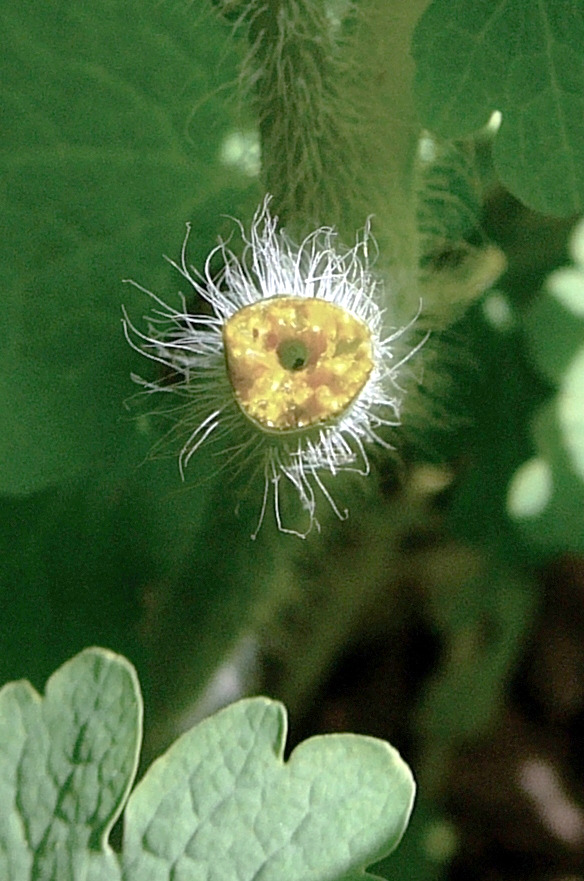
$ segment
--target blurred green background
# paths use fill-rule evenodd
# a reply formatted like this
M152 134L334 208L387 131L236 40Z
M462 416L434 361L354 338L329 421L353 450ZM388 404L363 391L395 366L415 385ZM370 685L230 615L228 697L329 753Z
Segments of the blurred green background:
M444 420L405 445L400 467L380 460L368 487L355 487L348 523L326 522L324 531L301 544L267 525L252 543L247 513L235 517L232 487L213 476L212 462L197 462L197 479L182 487L175 458L148 458L159 431L146 412L136 416L132 371L154 379L157 372L128 346L121 328L122 303L137 322L151 309L147 296L121 280L131 277L171 302L182 281L161 255L178 256L187 220L192 224L189 259L199 267L220 235L227 237L234 226L225 214L248 222L262 195L255 116L235 84L246 43L205 4L149 3L40 4L28 1L3 5L1 192L3 229L0 239L3 307L0 323L0 681L28 677L38 689L55 668L86 645L99 644L127 655L138 669L147 704L145 757L149 759L185 725L237 694L260 689L287 700L295 734L346 727L389 738L403 750L420 781L420 801L404 843L386 867L397 878L442 878L452 858L451 877L536 877L550 853L561 871L578 872L578 850L557 835L547 849L535 833L508 841L491 819L509 806L478 797L482 784L468 780L457 761L474 743L487 755L503 729L523 756L534 743L524 731L548 726L567 747L546 752L552 766L581 794L582 761L572 744L584 729L584 612L584 232L571 233L578 217L555 219L531 212L504 190L494 177L488 140L478 149L485 196L481 228L507 254L507 272L437 345L434 366L449 376ZM542 659L536 647L550 644L550 626L566 636ZM558 709L568 684L575 695L569 709ZM509 854L528 854L520 871ZM543 687L557 676L556 699ZM497 765L491 781L511 777ZM528 810L517 823L530 829Z

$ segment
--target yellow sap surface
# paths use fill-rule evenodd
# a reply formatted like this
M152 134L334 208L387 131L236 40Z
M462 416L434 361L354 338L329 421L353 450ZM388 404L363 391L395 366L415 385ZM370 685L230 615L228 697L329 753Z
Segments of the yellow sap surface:
M366 325L342 307L321 299L307 299L283 295L245 306L224 323L223 334L227 370L238 403L247 416L267 429L277 431L292 431L332 420L342 414L365 386L373 367L371 335Z

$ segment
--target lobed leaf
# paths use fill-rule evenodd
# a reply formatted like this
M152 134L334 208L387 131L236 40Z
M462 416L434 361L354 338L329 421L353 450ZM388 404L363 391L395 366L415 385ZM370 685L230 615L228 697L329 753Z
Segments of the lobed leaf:
M107 837L123 805L135 774L141 731L141 698L135 673L127 661L102 649L87 649L62 667L50 678L43 701L26 682L9 683L0 693L0 795L4 809L0 817L0 872L11 881L197 881L225 878L302 881L367 878L364 868L396 847L409 820L415 788L411 772L394 748L378 739L348 734L313 737L299 745L285 764L286 715L283 706L266 698L243 699L191 729L151 766L130 797L125 814L123 849L119 857L110 850Z
M162 758L155 762L131 796L125 816L124 877L128 881L143 879L216 879L223 878L312 881L360 876L364 867L396 847L408 822L415 787L409 769L391 746L377 739L348 734L313 737L296 748L285 765L283 759L287 720L283 706L262 697L236 703L185 734Z
M64 665L49 679L43 701L27 682L12 682L0 690L0 801L3 807L0 817L0 876L11 881L75 881L120 877L117 863L107 843L107 836L126 798L135 774L141 735L142 705L135 672L127 661L103 649L88 649Z

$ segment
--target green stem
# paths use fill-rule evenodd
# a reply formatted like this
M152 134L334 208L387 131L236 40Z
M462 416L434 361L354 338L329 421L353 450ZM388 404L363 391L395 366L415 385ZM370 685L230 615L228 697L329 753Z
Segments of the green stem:
M412 98L413 63L409 51L412 30L428 0L365 0L349 12L344 23L333 21L323 0L270 0L262 6L252 3L247 10L251 50L243 74L244 82L253 82L258 106L265 187L274 196L273 209L293 233L302 235L323 224L336 226L348 245L369 215L374 215L373 228L380 247L380 266L391 266L401 291L415 290L419 258L415 172L415 160L419 129ZM406 312L416 311L418 295L403 294Z

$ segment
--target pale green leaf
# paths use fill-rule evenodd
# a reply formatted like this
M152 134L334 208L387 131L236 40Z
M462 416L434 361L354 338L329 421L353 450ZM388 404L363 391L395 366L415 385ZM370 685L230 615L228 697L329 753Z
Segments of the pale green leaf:
M582 222L571 235L570 249L574 264L555 271L548 277L545 290L538 296L528 312L524 324L527 342L535 363L557 390L555 395L538 409L532 421L532 429L537 455L524 463L517 469L509 485L507 501L508 512L535 543L549 550L581 552L584 547L584 326L582 306L584 289L584 274L581 263L582 247Z
M538 516L545 508L549 502L553 491L553 478L551 469L547 461L540 457L533 457L522 464L515 472L509 486L507 500L507 512L513 519L520 520Z
M119 878L117 863L107 844L107 836L126 798L135 774L141 733L141 700L135 672L127 661L103 649L88 649L61 667L48 681L45 698L41 699L27 682L9 683L0 693L0 877L16 881L93 881Z
M394 749L381 740L355 735L332 735L310 738L295 749L287 764L282 759L287 725L283 706L261 697L236 703L188 732L149 770L132 795L125 814L124 859L124 881L201 881L205 879L316 881L320 879L357 878L364 867L396 847L408 822L415 786L410 771Z
M582 456L584 441L582 434L582 420L570 427L573 433L566 437L566 426L562 424L560 409L560 396L557 395L536 413L533 426L534 441L539 455L546 463L551 481L551 487L546 494L545 503L531 516L525 516L525 512L512 512L525 535L537 546L555 554L565 552L584 553L584 483L574 461L574 456ZM517 479L517 473L509 486L511 492Z
M206 879L287 879L291 881L355 881L369 877L364 868L396 848L410 817L415 787L411 772L396 750L382 740L350 734L313 737L299 745L285 764L283 760L287 721L283 705L262 697L239 701L190 730L150 767L127 803L122 854L117 857L108 846L107 836L125 801L135 773L141 733L141 697L134 670L127 661L103 649L87 649L51 676L42 700L27 682L9 683L0 693L0 876L14 881L191 881Z

